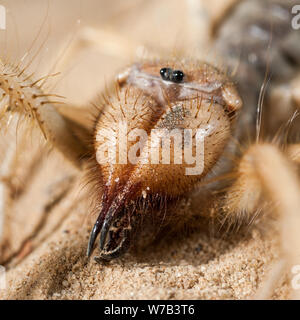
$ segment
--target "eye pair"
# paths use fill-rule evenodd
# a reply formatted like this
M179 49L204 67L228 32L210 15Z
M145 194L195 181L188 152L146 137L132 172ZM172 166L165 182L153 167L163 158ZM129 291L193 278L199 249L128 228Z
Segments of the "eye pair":
M163 68L161 69L160 70L160 74L163 80L170 81L175 83L179 83L183 81L184 75L184 73L180 70L173 70L170 68Z

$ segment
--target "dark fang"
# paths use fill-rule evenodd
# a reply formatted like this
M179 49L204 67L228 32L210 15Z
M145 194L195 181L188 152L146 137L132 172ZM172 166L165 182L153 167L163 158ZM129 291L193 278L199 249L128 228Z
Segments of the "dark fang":
M118 214L118 209L113 205L107 212L104 221L103 218L103 212L100 213L98 218L92 230L89 241L88 245L87 254L89 258L93 252L95 240L100 232L99 242L100 252L100 256L95 258L96 262L104 261L108 261L119 257L125 253L129 248L130 244L130 240L131 226L126 227L128 228L123 228L122 235L119 239L120 241L118 245L114 248L113 248L111 239L108 236L111 228L116 221L120 218Z
M100 239L99 244L100 248L100 252L106 248L104 248L105 246L106 240L109 230L113 223L115 218L116 218L112 212L112 210L110 210L106 216L106 217L102 226L100 233Z
M101 229L101 221L99 216L91 232L88 244L87 252L87 256L90 257L93 251L95 241Z

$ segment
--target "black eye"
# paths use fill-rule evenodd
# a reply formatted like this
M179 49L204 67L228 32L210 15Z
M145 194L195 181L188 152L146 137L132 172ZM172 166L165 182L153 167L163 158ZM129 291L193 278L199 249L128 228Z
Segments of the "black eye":
M180 70L174 70L172 73L171 78L170 76L170 80L173 82L177 82L176 83L182 82L182 81L184 77L184 73Z
M164 68L160 69L160 74L163 80L169 81L171 77L173 70L170 68Z

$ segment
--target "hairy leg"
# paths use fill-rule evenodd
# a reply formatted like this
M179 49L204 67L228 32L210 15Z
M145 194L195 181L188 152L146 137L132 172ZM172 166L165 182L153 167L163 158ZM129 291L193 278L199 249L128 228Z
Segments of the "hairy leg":
M276 146L269 144L257 144L251 146L243 156L238 167L237 173L238 177L234 184L228 190L223 206L226 215L230 220L242 219L246 216L248 218L255 214L264 201L270 201L275 205L275 209L278 214L281 237L281 253L284 263L276 263L264 285L256 296L262 298L267 298L272 295L271 288L274 288L280 277L284 268L289 270L291 266L299 264L300 250L299 230L300 226L300 185L295 163L298 159L300 150L299 145L292 145L289 150L293 150L293 155L298 154L298 158L293 156L289 160Z
M31 76L25 75L25 69L21 70L17 67L13 67L0 61L0 88L1 92L0 111L0 119L2 128L9 123L11 118L19 115L21 122L28 120L30 124L38 125L43 135L48 142L57 149L76 166L80 168L83 160L88 151L85 143L73 132L71 123L64 118L57 110L53 104L62 103L61 98L54 94L47 93L43 91L43 86L38 84L45 79L32 80Z

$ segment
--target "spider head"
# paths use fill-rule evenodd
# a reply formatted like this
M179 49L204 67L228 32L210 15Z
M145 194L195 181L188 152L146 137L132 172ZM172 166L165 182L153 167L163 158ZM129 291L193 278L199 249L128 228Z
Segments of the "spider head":
M133 227L133 220L138 219L135 210L144 199L156 199L163 198L174 199L180 197L193 189L213 168L221 156L231 137L236 113L241 107L241 100L233 85L224 74L208 64L182 61L157 61L135 64L118 76L115 90L105 97L95 127L95 138L94 143L97 165L102 175L103 193L100 213L91 235L88 252L90 255L96 237L100 232L100 256L106 260L117 257L128 248L130 235Z

